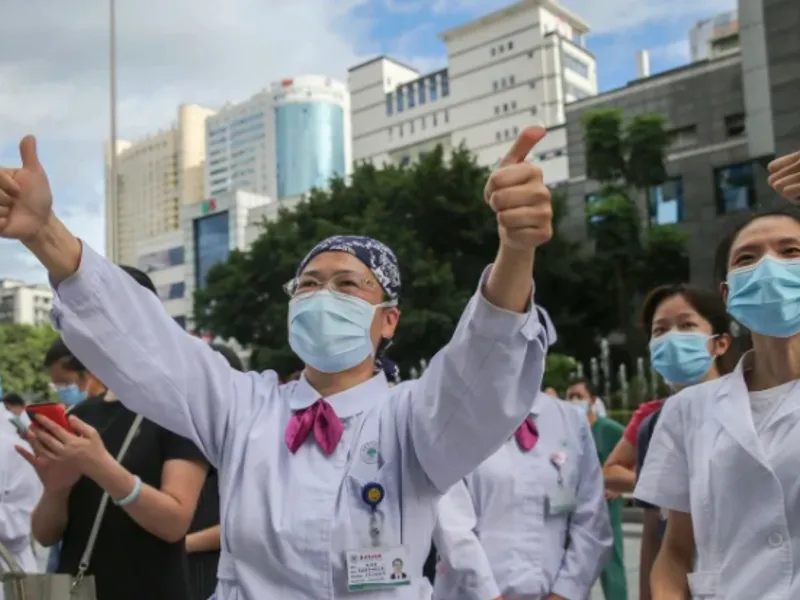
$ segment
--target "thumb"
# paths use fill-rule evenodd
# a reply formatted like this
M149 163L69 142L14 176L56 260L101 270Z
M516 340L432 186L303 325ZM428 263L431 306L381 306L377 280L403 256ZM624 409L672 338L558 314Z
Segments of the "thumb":
M503 167L524 162L530 151L545 137L547 132L545 128L537 126L532 126L524 129L517 138L508 152L500 163L500 167Z
M37 169L40 165L38 157L36 141L35 136L29 135L23 138L20 143L20 154L23 168L31 170Z

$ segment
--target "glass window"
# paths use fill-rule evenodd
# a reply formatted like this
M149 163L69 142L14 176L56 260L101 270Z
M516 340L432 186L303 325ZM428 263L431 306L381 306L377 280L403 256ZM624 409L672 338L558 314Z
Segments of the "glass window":
M429 85L429 96L431 102L436 101L438 98L437 82L435 77L430 77L428 81Z
M722 167L715 169L715 183L718 208L718 213L721 214L752 209L756 203L754 171L753 164L749 162Z
M515 76L511 75L510 77L509 75L509 85L514 85L515 83Z
M184 264L184 248L181 246L154 252L139 257L137 267L148 273Z
M183 298L185 294L185 282L181 281L182 282L178 282L170 284L168 294L168 299L176 299Z
M407 104L409 109L414 107L416 103L415 90L415 86L412 84L407 87Z
M669 179L659 186L651 187L648 191L648 197L650 221L651 225L664 225L680 223L683 219L683 206L684 196L682 178L678 177Z
M331 178L346 174L344 121L345 117L343 108L332 103L312 101L282 104L275 108L275 151L277 171L277 185L278 199L304 194L315 188L325 189Z
M419 81L416 85L418 89L419 99L419 104L422 105L426 103L426 89L424 81Z
M402 89L398 89L396 93L397 103L397 112L402 112L404 109L404 93Z
M441 93L442 97L447 97L449 94L449 78L447 72L443 72L441 75Z
M568 69L582 77L587 78L589 77L589 67L587 63L567 53L562 53L562 61L564 68Z
M195 266L196 289L204 289L208 272L215 265L226 260L230 252L230 238L229 217L228 210L213 214L194 220Z
M174 320L182 329L186 329L186 316L180 315L182 316L177 316L173 317Z
M386 97L386 115L390 117L393 113L394 105L394 99L392 94L388 94Z
M589 224L594 224L602 222L603 218L599 216L594 216L588 217L588 213L592 205L603 200L603 198L599 193L595 193L585 195L585 207L587 214Z

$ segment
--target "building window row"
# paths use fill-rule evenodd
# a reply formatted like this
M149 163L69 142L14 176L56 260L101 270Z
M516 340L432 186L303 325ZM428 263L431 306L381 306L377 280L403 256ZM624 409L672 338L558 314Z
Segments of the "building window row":
M508 41L507 43L501 44L490 49L490 53L493 57L499 54L503 54L506 50L511 51L514 49L514 45L513 41Z
M514 139L519 133L519 127L515 126L510 129L506 129L502 131L496 131L496 141L500 142L501 141Z
M582 60L565 52L561 52L562 64L565 69L569 70L582 77L588 79L590 75L590 68L588 64Z
M517 83L514 75L510 75L510 76L502 78L499 80L493 82L493 90L498 91L505 88L513 86Z
M427 130L429 122L432 127L437 127L439 124L439 113L436 112L429 115L425 115L418 119L412 119L398 125L397 127L398 137L403 139L406 129L409 135L415 134L418 125L421 131ZM449 112L445 110L441 112L441 121L444 125L449 123ZM388 135L390 142L393 138L394 132L394 126L388 128Z
M448 71L444 70L409 83L398 86L395 92L386 95L386 112L387 116L402 112L407 109L411 109L450 95Z
M753 161L749 161L715 168L713 172L714 188L718 214L722 215L753 210L757 203L755 170ZM684 220L684 211L685 191L682 177L673 177L658 186L651 187L647 192L649 219L651 225L663 225L678 224ZM589 194L584 198L587 206L603 199L597 194Z
M575 101L583 99L588 97L592 94L590 92L570 83L566 83L565 90L565 96L571 97L571 101Z
M517 101L512 101L509 103L504 103L501 105L497 105L494 109L495 115L500 115L501 113L505 113L509 112L509 110L513 111L517 109Z

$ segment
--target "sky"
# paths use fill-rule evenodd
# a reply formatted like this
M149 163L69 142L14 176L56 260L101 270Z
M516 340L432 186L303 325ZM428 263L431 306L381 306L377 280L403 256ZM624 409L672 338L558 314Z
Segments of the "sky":
M195 103L214 108L228 101L242 101L274 81L302 74L321 74L346 81L347 68L384 53L426 72L446 65L445 47L436 34L509 4L509 0L226 0L117 0L119 103L119 137L134 140L174 124L179 103ZM103 145L109 132L108 67L108 0L61 0L57 2L15 2L13 15L0 37L0 165L15 166L19 163L17 144L22 136L31 132L38 137L40 157L50 177L57 213L78 236L100 251L104 250ZM698 20L735 7L736 0L560 0L562 4L584 18L593 28L586 45L597 58L600 90L614 89L635 77L637 49L650 49L652 73L678 66L688 61L688 30ZM45 275L31 256L16 243L0 240L0 277L42 282Z

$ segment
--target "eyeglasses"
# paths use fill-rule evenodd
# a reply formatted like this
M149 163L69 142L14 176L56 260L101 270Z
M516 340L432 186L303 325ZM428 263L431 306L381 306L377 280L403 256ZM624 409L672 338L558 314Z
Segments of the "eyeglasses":
M364 277L357 273L343 272L337 274L326 280L310 275L302 275L291 280L283 286L284 291L291 297L313 293L326 289L347 295L359 296L366 292L380 289L379 284L372 279Z

